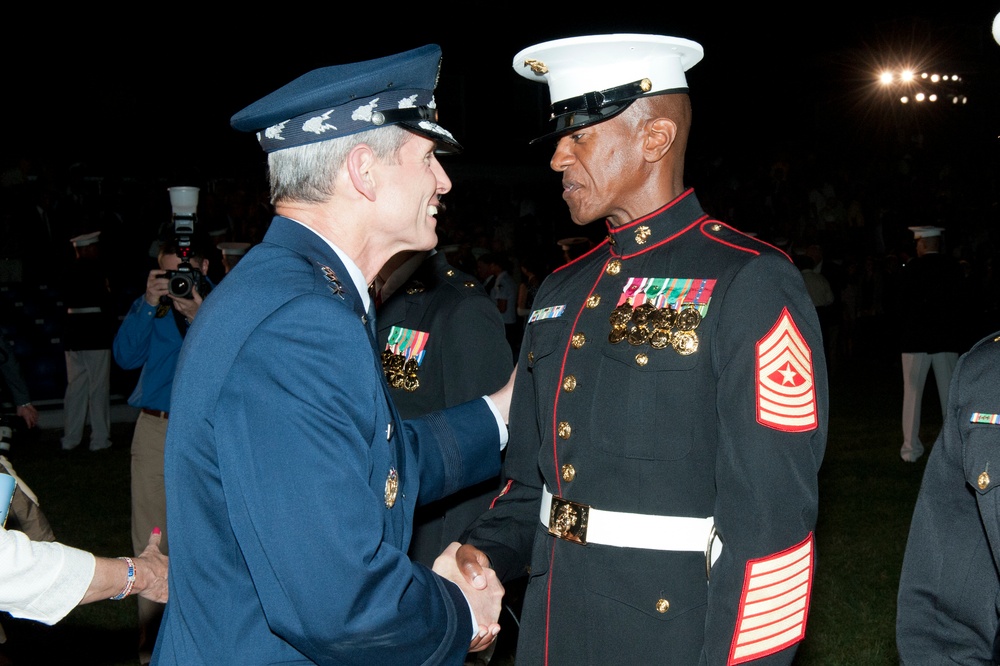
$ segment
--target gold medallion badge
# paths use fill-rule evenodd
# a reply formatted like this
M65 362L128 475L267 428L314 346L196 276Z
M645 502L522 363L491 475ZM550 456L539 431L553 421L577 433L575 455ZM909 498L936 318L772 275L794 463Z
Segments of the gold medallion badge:
M390 468L385 485L385 504L387 508L392 509L396 501L398 491L399 483L397 472L394 468Z

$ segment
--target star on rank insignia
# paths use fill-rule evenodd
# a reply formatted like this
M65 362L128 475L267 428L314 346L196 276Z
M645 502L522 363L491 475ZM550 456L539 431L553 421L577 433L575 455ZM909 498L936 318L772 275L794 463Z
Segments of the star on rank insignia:
M319 265L324 275L328 282L328 285L333 293L339 296L343 299L344 290L341 282L333 270L329 266Z
M815 429L818 425L818 413L812 363L811 350L796 326L788 310L784 308L773 328L757 344L756 350L757 378L756 384L757 404L757 421L765 426L788 432L803 432Z

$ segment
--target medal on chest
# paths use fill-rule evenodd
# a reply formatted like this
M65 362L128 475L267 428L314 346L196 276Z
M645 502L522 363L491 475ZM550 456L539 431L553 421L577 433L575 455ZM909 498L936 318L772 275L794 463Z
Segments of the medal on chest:
M696 330L707 313L716 279L656 278L632 277L627 280L617 304L609 318L610 325L609 342L614 345L625 341L634 346L648 345L654 349L660 350L669 348L682 355L689 355L697 352L699 340Z

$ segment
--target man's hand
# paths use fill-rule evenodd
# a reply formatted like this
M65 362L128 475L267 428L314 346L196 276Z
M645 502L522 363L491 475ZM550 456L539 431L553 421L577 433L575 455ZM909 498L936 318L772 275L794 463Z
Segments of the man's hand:
M193 286L191 293L193 297L190 299L171 295L169 296L173 302L173 306L181 315L185 317L189 324L192 322L203 301L203 300L196 287Z
M159 305L161 297L168 293L168 281L165 276L165 270L157 268L150 271L147 278L146 292L144 297L146 302L151 306L155 307Z
M489 397L500 413L505 423L509 423L509 412L517 368L515 364L507 384Z
M38 422L39 417L37 409L29 403L17 407L16 414L24 420L29 429L34 427Z
M154 528L150 535L148 543L141 555L133 560L136 566L136 580L133 591L143 597L152 601L160 603L166 603L168 599L168 570L169 558L160 551L159 546L162 536L159 528Z
M459 586L469 603L479 625L476 635L470 643L470 652L477 652L485 649L491 645L500 629L497 621L502 607L504 589L494 571L488 566L489 562L485 554L471 546L463 546L453 541L444 552L436 559L432 570L436 573ZM461 549L466 549L464 566L457 557ZM476 559L477 552L481 559Z

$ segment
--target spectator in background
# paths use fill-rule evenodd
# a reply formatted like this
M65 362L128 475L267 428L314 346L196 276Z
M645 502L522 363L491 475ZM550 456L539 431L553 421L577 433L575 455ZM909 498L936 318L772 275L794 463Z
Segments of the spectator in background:
M522 332L531 312L534 299L545 273L538 258L530 255L520 260L519 268L521 275L521 280L518 286L517 309L518 327Z
M7 388L15 406L17 416L24 420L26 426L30 429L37 425L39 416L36 408L32 405L27 385L11 345L5 338L0 338L0 376ZM9 443L3 439L0 443L0 451L10 450Z
M77 260L66 274L65 296L66 316L62 337L66 361L67 385L64 400L64 431L61 442L62 450L74 450L81 442L88 417L91 426L89 449L95 451L110 448L110 375L111 345L114 328L110 288L100 252L99 238L100 230L71 238Z
M0 473L6 473L18 480L9 507L9 516L12 516L18 529L36 541L54 541L55 537L49 522L40 508L37 496L17 475L11 463L5 455L0 455ZM17 360L10 345L0 337L0 376L15 401L17 416L23 419L29 429L35 427L38 421L38 410L31 404L26 383ZM9 452L11 443L6 436L12 432L0 425L0 454ZM0 506L0 511L7 508Z
M805 254L797 254L794 258L795 264L801 273L810 297L817 311L834 303L835 297L829 282L822 274L815 271L815 263L811 257Z
M222 262L225 274L228 274L237 264L251 247L251 243L241 242L222 242L217 245L218 250L221 252Z
M206 279L200 289L196 284L188 297L171 294L166 271L176 271L182 262L176 238L169 235L159 243L158 266L147 273L145 293L132 304L114 339L114 357L119 366L125 369L142 368L137 385L127 403L140 410L133 434L131 449L131 528L133 547L137 555L141 552L147 535L154 526L162 526L162 551L168 553L169 549L164 482L164 448L170 409L170 398L177 359L187 331L197 314L210 286ZM139 623L139 663L150 662L164 606L149 599L140 599L138 603ZM207 238L202 234L191 236L190 264L194 272L205 277L209 267Z
M914 462L922 456L924 448L919 436L922 397L928 373L933 369L943 417L946 413L951 377L965 338L963 312L956 312L954 317L945 318L948 304L956 300L962 280L961 270L956 260L940 251L943 228L933 226L908 227L913 232L916 243L916 256L903 267L900 278L900 341L903 381L902 427L904 439L899 454L905 462Z
M827 280L833 295L833 300L827 304L816 307L823 335L827 363L831 373L835 371L839 363L840 333L843 321L843 313L841 297L841 293L846 281L844 272L841 266L827 257L823 246L819 244L811 244L805 250L805 254L813 260L814 264L812 271L821 275Z
M493 277L492 285L488 292L500 313L504 324L507 339L513 354L513 358L517 357L523 331L517 325L517 287L509 272L510 264L506 257L498 254L489 253L479 258L489 275Z

